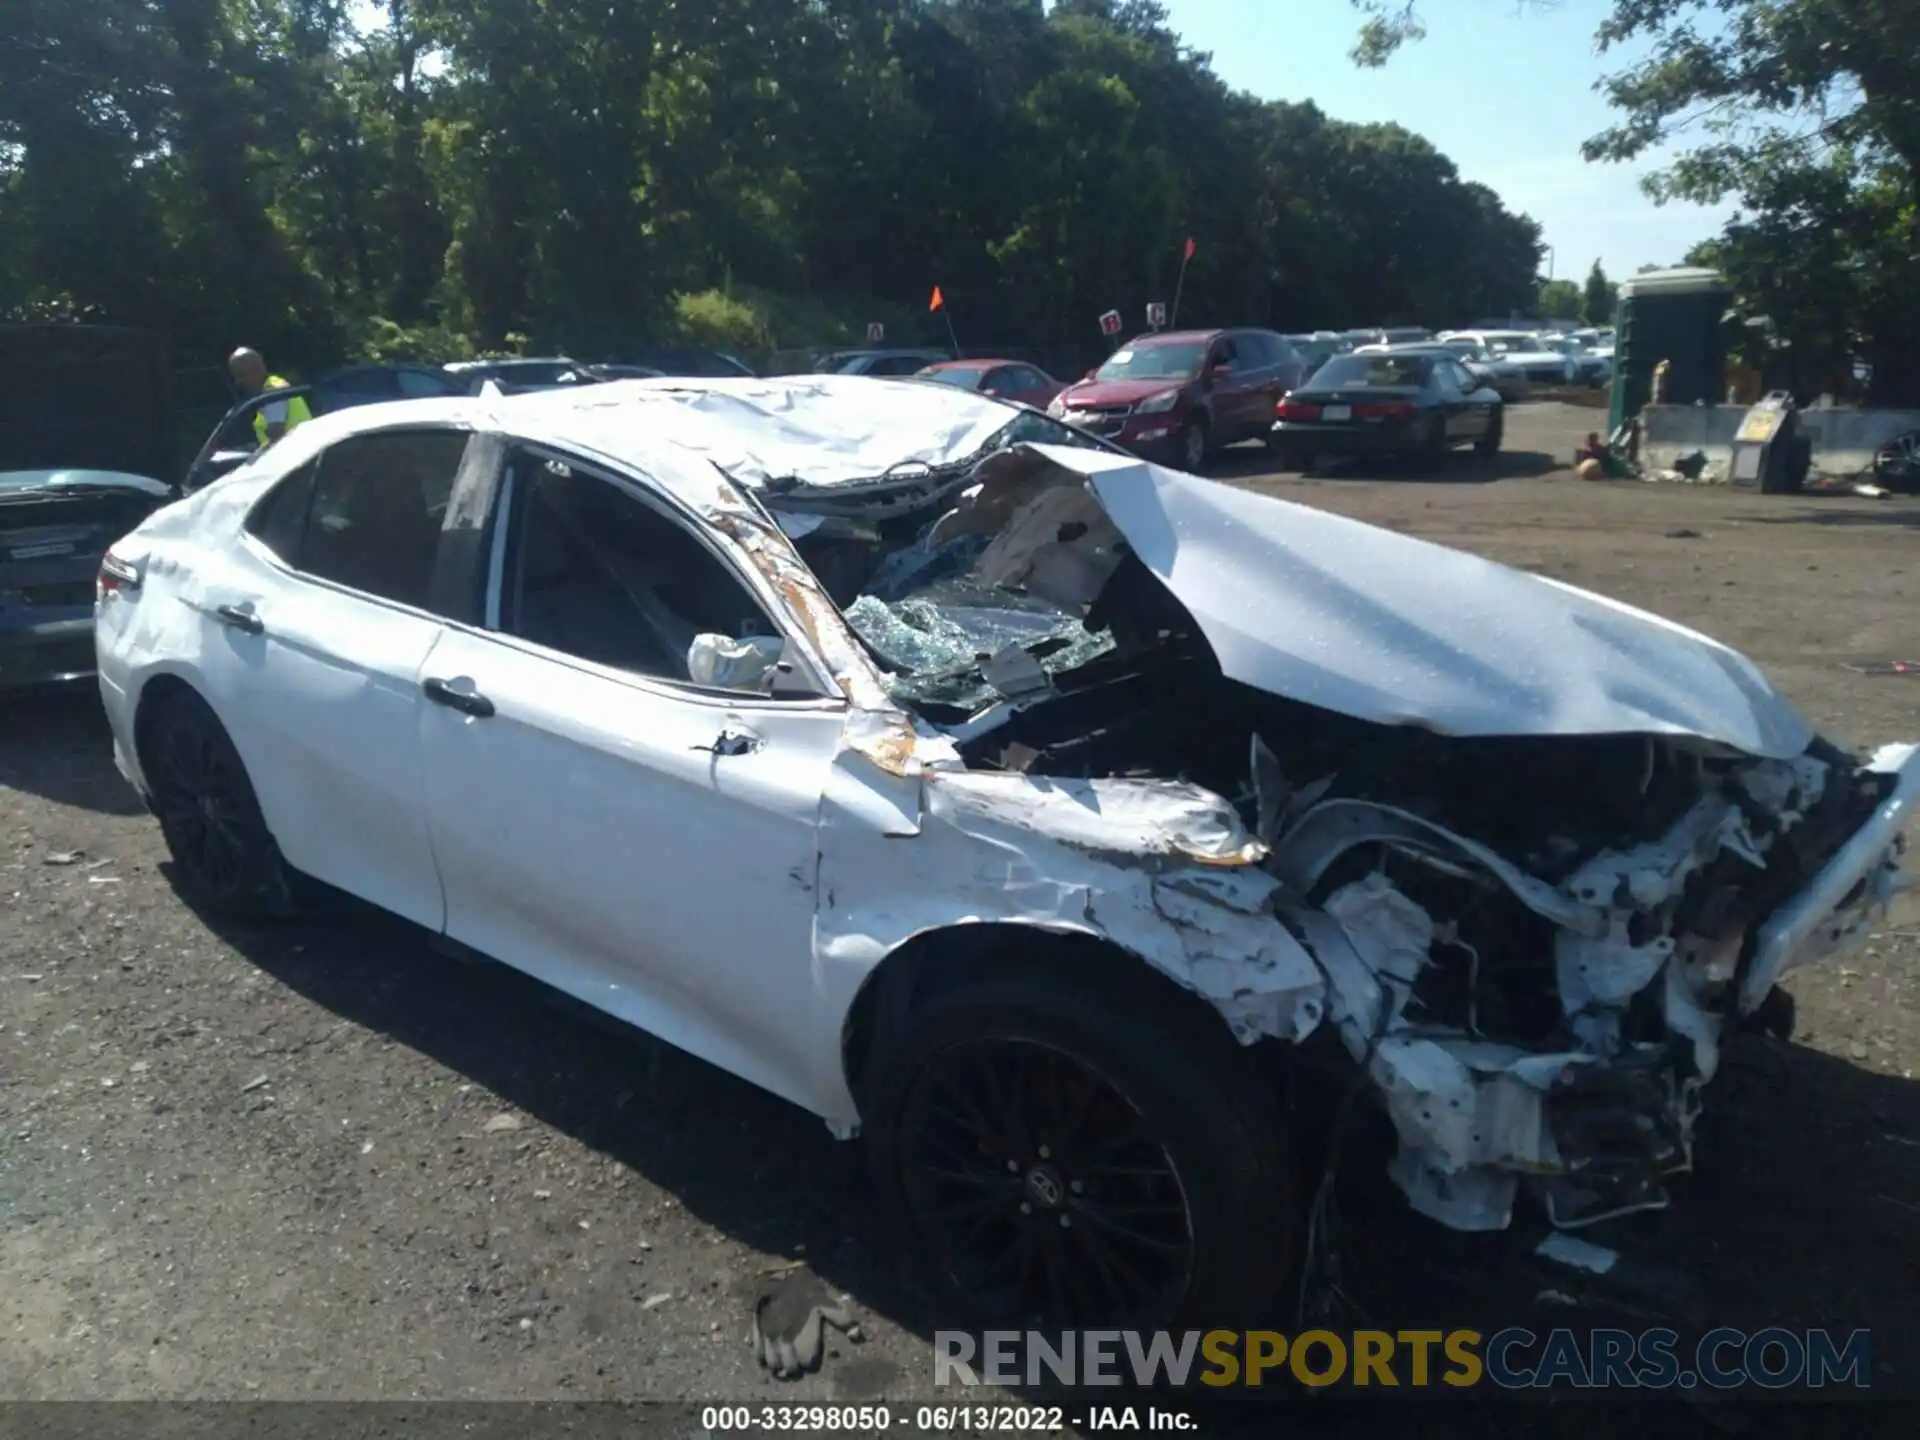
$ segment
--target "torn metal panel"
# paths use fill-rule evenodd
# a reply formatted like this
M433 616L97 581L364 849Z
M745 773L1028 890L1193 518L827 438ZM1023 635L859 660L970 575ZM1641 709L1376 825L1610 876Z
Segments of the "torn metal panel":
M1349 1053L1364 1066L1400 1140L1391 1175L1414 1208L1458 1229L1501 1229L1522 1187L1533 1190L1555 1224L1569 1229L1666 1204L1663 1177L1689 1168L1701 1089L1715 1073L1746 928L1744 878L1799 860L1773 858L1820 812L1826 825L1850 823L1832 760L1809 754L1788 762L1757 760L1700 775L1701 794L1658 837L1600 850L1550 886L1427 820L1364 802L1330 801L1309 812L1276 843L1271 869L1289 885L1285 913L1329 979L1327 1011ZM1446 942L1461 943L1382 872L1368 873L1310 905L1308 898L1338 857L1363 844L1416 860L1437 840L1500 879L1520 903L1555 924L1551 946L1532 963L1551 964L1560 1016L1556 1044L1524 1044L1473 1034L1472 1011L1440 1025L1414 1017L1416 997ZM1861 928L1890 892L1900 829L1920 784L1920 747L1900 747L1879 757L1862 775L1893 778L1876 812L1835 850L1799 897L1765 925L1755 959L1766 956L1765 935L1793 935L1814 952ZM1643 994L1651 995L1667 1036L1627 1043L1626 1011ZM1258 750L1253 764L1263 811L1274 808L1262 789ZM1807 924L1801 906L1817 907L1822 919ZM1738 996L1743 1011L1765 996Z
M1872 917L1883 913L1901 884L1900 862L1904 849L1904 832L1920 799L1920 745L1887 745L1872 756L1865 769L1893 783L1870 818L1831 859L1812 884L1764 923L1738 999L1743 1013L1756 1009L1780 976L1794 966L1831 953L1846 941L1858 937Z
M1315 807L1276 844L1273 863L1276 873L1298 893L1310 892L1334 861L1360 845L1386 842L1420 856L1437 851L1455 853L1485 868L1532 910L1555 923L1583 933L1597 933L1605 923L1601 913L1525 873L1483 845L1434 822L1387 805L1365 800L1330 800Z
M1131 781L1058 782L957 770L927 770L920 778L925 802L918 833L910 840L887 840L872 798L852 770L837 775L824 813L820 892L815 934L816 968L825 1004L848 1003L876 964L918 934L969 924L998 923L1104 939L1207 999L1222 1015L1226 1032L1247 1044L1264 1037L1305 1038L1321 1021L1325 992L1323 972L1272 911L1279 883L1255 864L1264 853L1224 799L1189 785Z

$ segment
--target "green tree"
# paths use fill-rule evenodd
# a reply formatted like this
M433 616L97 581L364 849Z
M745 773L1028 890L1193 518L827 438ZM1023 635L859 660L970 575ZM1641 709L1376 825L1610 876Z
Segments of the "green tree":
M1752 305L1780 311L1778 332L1795 346L1838 346L1864 356L1872 366L1871 402L1920 402L1920 160L1920 6L1909 0L1614 0L1595 37L1603 55L1631 46L1642 57L1603 77L1600 88L1621 118L1583 146L1588 160L1628 160L1672 144L1681 148L1675 161L1646 182L1654 198L1716 203L1732 199L1741 209L1714 250ZM1364 16L1354 54L1360 64L1382 64L1399 45L1423 34L1416 0L1353 0ZM1833 269L1814 271L1812 256Z
M1616 300L1615 286L1596 257L1585 283L1582 307L1584 318L1589 326L1601 327L1612 323Z
M1171 299L1186 239L1197 245L1182 297L1182 321L1303 328L1397 322L1436 324L1532 304L1540 232L1405 127L1340 123L1309 104L1266 103L1232 89L1175 33L1157 0L709 0L377 0L9 0L0 65L0 314L69 313L166 329L183 361L213 370L236 343L260 345L280 368L309 373L350 355L436 357L521 346L596 356L666 336L735 336L766 349L842 339L847 319L885 318L901 340L940 335L924 301L937 282L970 343L1053 348L1066 369L1098 348L1097 313Z
M1582 315L1583 291L1575 282L1565 279L1542 281L1538 289L1537 308L1543 317L1553 319L1578 320Z

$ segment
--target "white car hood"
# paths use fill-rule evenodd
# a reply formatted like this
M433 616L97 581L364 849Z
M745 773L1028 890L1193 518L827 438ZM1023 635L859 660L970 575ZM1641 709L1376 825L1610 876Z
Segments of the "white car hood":
M1416 725L1454 736L1653 734L1690 737L1773 759L1798 756L1815 734L1748 659L1703 635L1590 592L1351 519L1103 452L1035 445L1048 460L1083 476L1136 555L1181 601L1207 639L1227 676L1260 689L1370 722Z

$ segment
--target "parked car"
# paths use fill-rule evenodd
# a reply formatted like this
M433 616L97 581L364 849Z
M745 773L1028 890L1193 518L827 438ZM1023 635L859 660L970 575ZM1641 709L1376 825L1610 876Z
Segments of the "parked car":
M1474 341L1457 337L1444 342L1437 341L1408 345L1362 347L1357 353L1375 353L1389 351L1396 353L1420 353L1450 355L1461 362L1469 372L1498 393L1503 401L1510 403L1527 399L1531 388L1522 367L1494 354L1490 350Z
M1317 458L1348 455L1408 457L1436 470L1452 448L1469 444L1482 455L1497 454L1503 439L1504 404L1497 392L1441 347L1413 352L1389 350L1336 357L1278 404L1272 425L1274 448L1284 468L1310 468Z
M591 382L588 366L568 357L537 357L453 362L444 366L445 372L466 383L467 393L478 394L483 383L492 382L498 391L507 394Z
M1559 353L1571 361L1574 368L1573 383L1596 389L1610 382L1612 370L1610 358L1594 354L1571 336L1549 335L1543 334L1536 337L1541 348Z
M634 364L595 364L584 367L584 374L590 379L602 382L629 379L649 379L668 378L665 372L649 366Z
M1119 456L1037 413L941 384L900 385L879 408L866 381L807 376L712 400L690 384L421 402L320 416L229 481L160 510L111 547L99 571L99 681L120 767L153 807L182 891L212 911L283 914L312 876L513 966L865 1137L871 1193L924 1262L942 1312L1046 1329L1124 1324L1179 1331L1266 1312L1306 1220L1274 1080L1321 1056L1398 1152L1387 1173L1414 1209L1487 1245L1538 1243L1515 1205L1566 1231L1663 1207L1729 1033L1779 1014L1784 972L1865 944L1900 879L1900 841L1920 794L1920 745L1855 756L1819 735L1748 661L1710 640L1604 597L1340 516Z
M1064 388L1063 384L1036 366L1023 362L1000 359L964 359L938 362L918 372L918 377L975 391L982 394L1044 409Z
M1048 412L1142 456L1166 460L1196 474L1216 448L1252 438L1266 438L1275 402L1304 377L1307 367L1301 356L1278 333L1254 329L1157 332L1130 340L1080 382L1069 386L1050 404Z
M1305 373L1309 375L1337 353L1344 353L1345 347L1339 337L1329 332L1284 334L1282 338L1301 356Z
M468 393L478 383L433 366L407 364L357 366L331 372L314 383L278 389L240 401L220 420L190 465L181 485L183 492L194 492L255 457L259 447L253 428L253 414L263 406L302 396L315 416L362 405L417 398L445 398Z
M865 349L828 353L816 364L815 373L882 377L902 377L917 374L928 366L952 359L950 352L934 349Z
M95 672L94 619L95 584L107 547L177 495L173 488L151 477L114 471L56 469L0 472L0 691L91 678Z
M1576 382L1577 368L1569 356L1546 346L1532 333L1514 331L1473 330L1445 332L1438 338L1443 343L1457 339L1469 339L1482 346L1495 357L1519 368L1530 386L1570 386Z
M618 356L620 366L645 368L664 376L688 378L755 378L756 372L742 360L723 352L691 346L643 346L622 348Z
M1592 354L1611 360L1614 353L1614 331L1609 327L1573 330L1568 337Z
M448 397L466 392L466 382L448 374L443 367L403 362L351 366L327 372L304 389L314 414L356 405L403 399Z

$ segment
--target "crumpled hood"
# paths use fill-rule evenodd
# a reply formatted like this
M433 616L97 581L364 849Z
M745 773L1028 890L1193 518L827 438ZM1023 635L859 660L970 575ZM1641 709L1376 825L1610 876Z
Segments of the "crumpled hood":
M1209 642L1227 676L1256 688L1370 722L1416 725L1454 736L1653 734L1694 737L1771 759L1797 757L1814 737L1813 730L1746 657L1696 632L1590 592L1358 521L1108 453L1034 445L1049 461L1083 476L1136 555L1180 600Z

